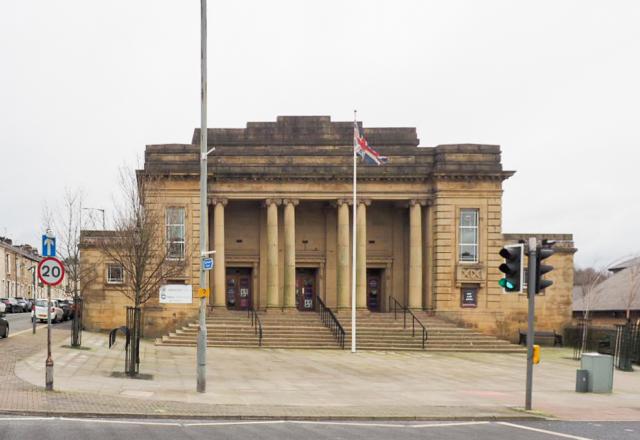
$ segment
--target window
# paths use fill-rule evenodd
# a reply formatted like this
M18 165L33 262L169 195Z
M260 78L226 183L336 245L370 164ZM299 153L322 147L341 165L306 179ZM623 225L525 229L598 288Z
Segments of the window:
M122 266L115 264L109 264L107 268L107 283L112 284L119 284L123 283L124 279L124 275Z
M10 254L6 253L8 254L5 254L5 265L6 273L9 274L11 273L10 267L11 269L10 262Z
M185 251L185 209L173 207L166 209L166 241L168 249L168 259L183 259Z
M460 262L478 262L478 209L461 209L460 212L459 235L459 248Z

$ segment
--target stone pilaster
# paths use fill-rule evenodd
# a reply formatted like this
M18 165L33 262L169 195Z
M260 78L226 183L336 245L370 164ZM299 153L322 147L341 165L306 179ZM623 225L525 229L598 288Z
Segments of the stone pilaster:
M422 207L420 201L415 200L411 200L409 205L410 235L410 243L409 247L410 251L409 260L409 290L408 307L412 309L422 309L422 286L423 278L422 269L423 253L422 230Z
M366 207L371 202L362 200L357 202L357 222L356 245L356 307L364 309L367 307L366 300L366 286L367 242L367 232Z
M214 248L215 252L214 259L214 271L213 306L218 307L225 307L225 281L226 277L225 254L225 218L224 210L227 203L227 199L215 199L211 201L214 206Z
M349 307L350 303L350 276L349 272L350 268L349 260L350 256L349 247L349 209L346 200L338 200L338 227L337 238L338 244L337 255L338 253L337 284L338 289L337 298L338 308L344 309Z
M283 202L284 206L284 266L284 307L295 307L295 271L296 267L295 246L295 207L298 203L298 200L285 199Z
M264 202L267 208L267 308L274 308L280 307L279 283L278 272L279 274L278 253L278 201L273 199L268 199Z

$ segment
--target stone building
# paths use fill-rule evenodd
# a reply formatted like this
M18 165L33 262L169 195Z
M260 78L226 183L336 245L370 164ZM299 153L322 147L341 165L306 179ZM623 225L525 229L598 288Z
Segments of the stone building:
M357 209L356 307L373 312L388 312L393 299L413 310L424 311L507 337L526 315L526 295L505 294L498 285L501 246L526 236L502 235L502 183L515 173L502 168L500 146L471 144L420 147L415 128L363 128L370 145L390 159L385 166L358 165L358 206L352 206L353 122L333 122L326 116L278 117L276 122L250 122L241 129L208 129L208 143L216 149L209 156L208 214L209 218L208 243L215 252L215 267L209 276L211 310L254 308L275 314L285 310L314 311L319 298L330 308L338 311L351 308L351 257L352 211ZM160 210L165 218L166 242L178 258L185 258L191 263L187 272L170 283L192 286L193 300L190 304L161 304L157 297L145 305L144 318L147 335L161 335L197 318L199 214L199 129L195 130L190 144L147 145L141 178L154 177L155 189L150 208ZM114 288L119 270L102 261L94 242L99 232L83 231L83 260L101 263L103 277L85 295L85 319L89 328L105 329L123 325L125 299ZM573 244L571 235L558 235L560 251L550 259L558 269L550 274L555 283L538 299L539 325L559 329L571 316L571 291L573 272Z

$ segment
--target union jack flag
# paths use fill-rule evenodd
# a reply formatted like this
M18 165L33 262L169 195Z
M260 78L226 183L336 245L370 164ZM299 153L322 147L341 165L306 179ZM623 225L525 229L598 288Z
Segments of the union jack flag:
M354 122L354 147L355 151L364 161L366 163L377 165L382 165L388 162L388 158L380 155L368 145L366 138L365 139L364 134L356 122Z

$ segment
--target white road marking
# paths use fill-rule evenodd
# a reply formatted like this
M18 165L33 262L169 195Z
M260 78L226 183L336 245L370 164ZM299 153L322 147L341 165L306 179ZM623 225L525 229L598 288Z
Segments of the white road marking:
M507 422L496 422L497 424L525 430L533 431L559 437L567 438L575 440L594 440L584 437L578 436L551 431L522 425L515 424Z
M288 422L284 420L267 420L265 421L244 421L222 422L212 422L190 423L186 423L182 426L189 427L207 427L220 426L243 425L266 424L282 424Z
M370 423L362 422L345 422L317 421L299 421L291 420L286 423L295 424L304 424L327 425L349 426L370 427L382 427L405 428L409 425L399 424Z
M47 420L52 420L55 418L51 417L0 417L0 422L5 421L28 421Z
M75 422L96 423L115 424L138 425L166 426L176 426L180 427L184 426L180 423L170 422L158 422L136 421L119 420L105 419L89 419L77 418L59 417L58 420L71 421Z
M10 331L8 338L14 337L21 334L29 332L31 332L34 330L31 328L23 330L16 332L12 332ZM44 324L40 324L36 326L36 331L41 328L47 326Z
M416 428L447 427L456 426L479 425L488 424L491 422L485 421L471 421L467 422L456 422L438 423L434 423L419 425L409 425L408 428Z

